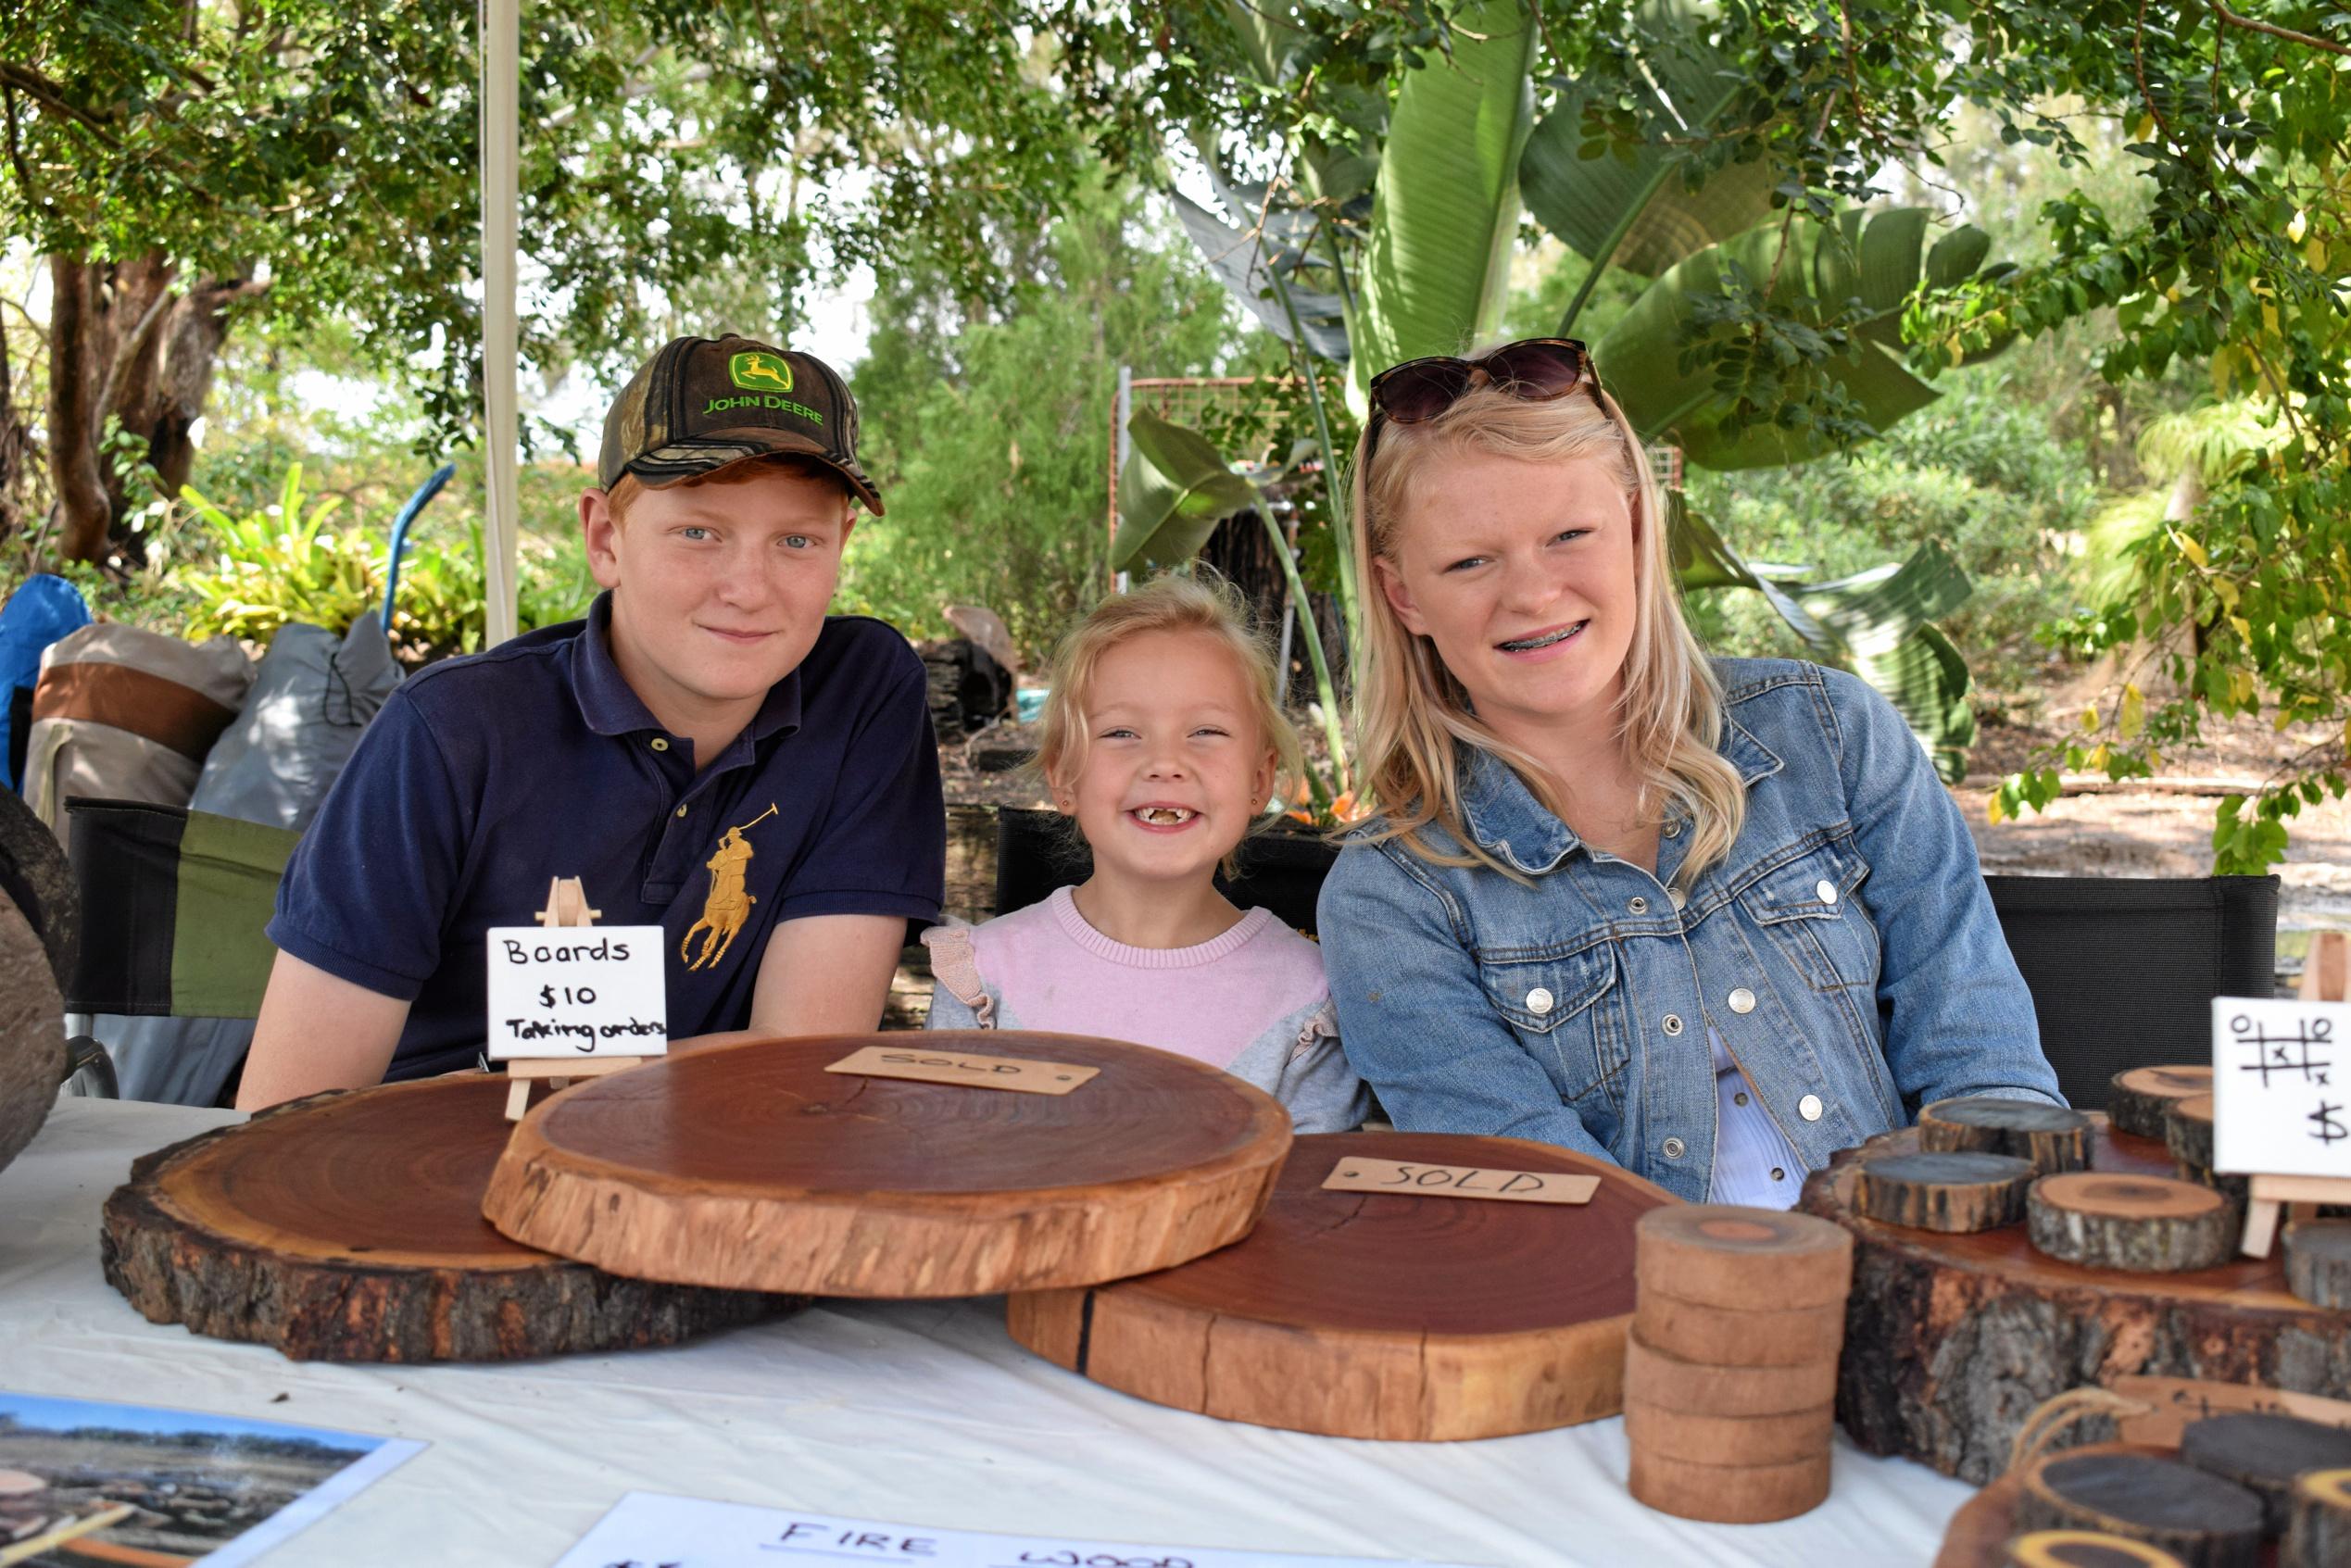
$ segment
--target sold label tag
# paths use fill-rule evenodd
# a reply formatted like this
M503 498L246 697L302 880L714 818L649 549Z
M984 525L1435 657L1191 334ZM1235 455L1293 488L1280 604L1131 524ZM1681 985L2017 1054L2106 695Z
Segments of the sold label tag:
M1323 1184L1323 1189L1417 1196L1433 1196L1567 1205L1588 1204L1601 1184L1596 1175L1449 1166L1350 1157L1341 1160Z
M824 1068L831 1073L886 1077L1054 1096L1069 1094L1099 1074L1100 1068L944 1050L875 1046L865 1047Z

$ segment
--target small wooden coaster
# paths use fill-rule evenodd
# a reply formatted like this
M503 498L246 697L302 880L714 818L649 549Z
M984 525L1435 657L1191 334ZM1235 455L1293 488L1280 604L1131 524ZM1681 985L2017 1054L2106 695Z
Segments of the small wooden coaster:
M2172 1102L2165 1111L2165 1142L2181 1177L2218 1190L2228 1202L2242 1210L2249 1201L2250 1177L2241 1174L2221 1175L2211 1169L2214 1151L2213 1097L2207 1093L2183 1097Z
M1796 1365L1727 1366L1687 1361L1664 1354L1630 1335L1626 1344L1625 1400L1678 1412L1727 1416L1784 1415L1812 1410L1835 1399L1838 1361L1835 1357Z
M2043 1178L2033 1185L2028 1202L2028 1225L2032 1245L2045 1255L2082 1266L2145 1273L2176 1273L2216 1267L2232 1257L2237 1238L2236 1215L2216 1191L2181 1179L2078 1171Z
M2351 1469L2335 1469L2303 1474L2294 1485L2291 1502L2291 1518L2279 1561L2288 1568L2312 1568L2316 1565L2351 1563Z
M2243 1486L2262 1499L2265 1513L2264 1531L2272 1535L2283 1535L2292 1518L2292 1492L2296 1477L2316 1471L2351 1468L2351 1432L2286 1415L2245 1411L2211 1417L2188 1425L2181 1440L2181 1458L2184 1462Z
M2180 1558L2156 1547L2102 1531L2064 1529L2030 1532L2008 1541L2004 1549L2004 1568L2187 1568Z
M1824 1403L1810 1410L1771 1415L1732 1416L1674 1411L1629 1399L1624 1411L1628 1442L1655 1457L1712 1465L1734 1457L1741 1466L1792 1464L1826 1452L1830 1444L1834 1412L1833 1403Z
M2339 1310L2351 1310L2351 1220L2304 1220L2289 1225L2284 1234L2285 1273L2289 1289L2297 1297L2315 1305Z
M2179 1099L2212 1093L2213 1074L2209 1065L2181 1065L2134 1068L2117 1074L2111 1080L2107 1114L2115 1131L2162 1141L2166 1138L2166 1112Z
M1695 1304L1774 1311L1842 1303L1850 1290L1854 1242L1850 1233L1829 1222L1797 1213L1725 1205L1685 1205L1653 1210L1641 1219L1636 1236L1636 1269L1641 1287Z
M2086 1170L2090 1164L2090 1118L2079 1111L2042 1102L1975 1096L1927 1105L1917 1117L1921 1148L1928 1152L1980 1152L2026 1159L2043 1174Z
M1778 1311L1751 1311L1683 1301L1645 1287L1640 1292L1632 1330L1649 1348L1679 1361L1727 1366L1799 1365L1834 1359L1841 1349L1845 1327L1845 1308L1841 1304Z
M2017 1223L2025 1217L2027 1194L2037 1173L2030 1160L2011 1156L1968 1152L1882 1155L1863 1162L1854 1194L1855 1208L1866 1216L1884 1223L1951 1234L1973 1234Z
M2244 1486L2174 1461L2132 1453L2061 1453L2031 1462L2023 1474L2016 1523L2024 1529L2084 1528L2122 1536L2171 1552L2194 1568L2250 1568L2257 1560L2263 1519L2261 1500Z
M1721 1524L1759 1524L1787 1519L1807 1512L1828 1498L1831 1462L1828 1451L1787 1464L1747 1466L1698 1463L1666 1458L1635 1446L1631 1448L1628 1486L1634 1498L1652 1509L1687 1519Z

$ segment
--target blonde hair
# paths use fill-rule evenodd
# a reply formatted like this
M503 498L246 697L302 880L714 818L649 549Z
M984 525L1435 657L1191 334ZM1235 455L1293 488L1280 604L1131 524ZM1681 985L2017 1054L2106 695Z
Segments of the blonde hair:
M1610 463L1632 504L1637 616L1625 663L1615 727L1640 780L1642 819L1687 818L1695 831L1678 879L1685 884L1726 855L1742 827L1745 801L1741 775L1717 751L1726 718L1719 683L1681 611L1666 531L1664 499L1641 445L1612 398L1603 410L1580 389L1558 399L1530 402L1481 383L1432 420L1403 424L1374 420L1357 451L1352 476L1356 578L1364 596L1364 643L1356 659L1353 719L1363 777L1383 815L1373 838L1399 837L1426 860L1460 866L1477 862L1515 876L1474 840L1464 819L1458 746L1478 746L1513 769L1545 809L1564 817L1560 795L1541 763L1499 738L1472 710L1466 691L1442 662L1431 640L1407 631L1378 585L1374 560L1390 561L1418 460L1437 455L1480 454L1549 464L1593 458ZM1440 852L1419 832L1433 822L1463 847L1460 856Z
M1280 708L1275 659L1251 626L1248 608L1231 584L1203 567L1191 576L1163 575L1129 592L1108 596L1063 638L1056 652L1050 686L1042 712L1036 771L1055 794L1083 764L1090 737L1087 711L1099 664L1110 651L1137 636L1157 633L1198 633L1213 638L1238 666L1263 744L1276 758L1275 797L1286 801L1304 773L1296 733ZM1272 822L1276 814L1264 812L1251 825L1252 834ZM1226 875L1237 875L1236 855L1223 858Z

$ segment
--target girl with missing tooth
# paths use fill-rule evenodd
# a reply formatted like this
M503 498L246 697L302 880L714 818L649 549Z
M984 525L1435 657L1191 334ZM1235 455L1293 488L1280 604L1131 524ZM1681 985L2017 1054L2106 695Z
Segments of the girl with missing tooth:
M1276 704L1274 665L1227 588L1172 576L1103 601L1063 642L1043 718L1039 764L1058 810L1071 817L1092 851L1092 876L1040 903L977 926L938 926L924 935L937 983L928 1023L932 1029L1012 1028L1087 1034L1136 1041L1198 1059L1239 1076L1282 1099L1300 1133L1351 1130L1364 1120L1366 1094L1342 1052L1318 949L1264 909L1237 909L1213 883L1245 836L1267 819L1266 801L1300 770L1296 737Z

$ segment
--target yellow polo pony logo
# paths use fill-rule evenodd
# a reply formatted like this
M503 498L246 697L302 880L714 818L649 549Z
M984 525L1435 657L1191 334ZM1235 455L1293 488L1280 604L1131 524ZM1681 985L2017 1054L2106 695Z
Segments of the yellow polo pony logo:
M745 835L748 830L779 810L773 802L767 810L747 823L726 829L706 867L710 874L710 885L702 914L681 941L680 957L684 962L698 933L702 935L701 951L686 964L689 971L716 967L748 918L756 897L747 890L747 866L755 854Z
M748 391L770 388L786 394L793 391L793 378L789 363L777 356L761 351L747 351L732 356L729 366L731 379L737 387Z

